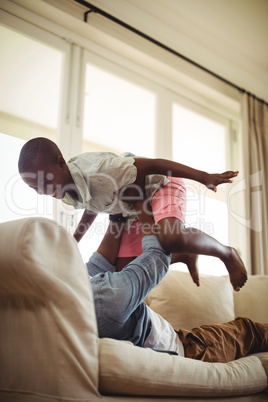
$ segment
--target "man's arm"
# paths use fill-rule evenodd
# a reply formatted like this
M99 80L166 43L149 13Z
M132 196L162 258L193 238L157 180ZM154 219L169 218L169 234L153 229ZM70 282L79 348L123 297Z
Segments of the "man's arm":
M92 224L95 219L97 215L97 214L87 210L85 210L81 219L75 231L74 235L73 235L77 242L79 242L83 236L87 231Z
M109 221L109 224L105 234L97 251L100 254L111 264L114 265L117 258L120 246L121 239L124 228L124 220L119 220L117 221ZM119 214L117 215L112 215L115 217L123 217Z
M197 170L182 164L168 160L163 159L135 158L135 165L137 169L137 185L144 176L154 174L159 174L168 176L177 177L194 180L203 184L208 188L216 192L218 184L228 183L232 183L232 178L238 176L238 171L227 171L221 174L211 174L204 171Z

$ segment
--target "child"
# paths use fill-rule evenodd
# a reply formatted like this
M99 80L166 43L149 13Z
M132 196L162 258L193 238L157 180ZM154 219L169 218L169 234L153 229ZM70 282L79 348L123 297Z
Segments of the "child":
M125 154L118 156L112 153L86 153L73 158L67 164L55 143L45 138L36 138L26 142L21 151L19 161L19 171L23 180L40 194L46 194L59 199L75 208L83 208L85 211L74 236L78 242L90 226L99 212L106 212L111 214L111 220L115 214L122 213L127 216L126 229L129 229L138 212L135 208L135 201L145 198L143 205L145 209L149 200L153 212L155 223L158 223L158 238L164 249L171 253L185 253L194 257L198 254L210 255L220 258L224 263L229 273L231 283L235 291L239 291L247 279L247 273L243 263L235 249L223 245L213 238L199 230L185 227L184 223L185 195L186 191L181 178L191 179L201 183L215 192L218 184L231 183L233 177L237 176L238 172L229 171L221 174L211 174L194 169L169 160L140 158L136 157L132 154ZM196 266L194 262L187 265L195 282L199 285Z

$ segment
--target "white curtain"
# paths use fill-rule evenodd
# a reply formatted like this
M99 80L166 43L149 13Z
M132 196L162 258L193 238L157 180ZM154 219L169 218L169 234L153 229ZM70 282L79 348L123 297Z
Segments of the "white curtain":
M254 96L244 93L242 101L242 110L243 124L242 128L244 165L246 185L246 205L247 219L245 222L247 235L248 257L251 266L249 270L252 274L263 274L268 275L268 108L267 104L259 101Z

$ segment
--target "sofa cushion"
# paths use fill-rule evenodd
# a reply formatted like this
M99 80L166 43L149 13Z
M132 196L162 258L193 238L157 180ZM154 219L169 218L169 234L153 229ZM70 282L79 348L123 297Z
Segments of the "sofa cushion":
M260 359L260 360L263 366L266 373L267 379L268 379L268 352L260 352L262 353L257 353L253 355L256 356ZM267 387L265 391L267 394L268 392L268 381L267 382Z
M95 400L98 393L98 342L94 306L86 270L74 239L52 221L40 218L31 218L0 224L0 231L0 353L1 368L0 385L0 399L6 401L15 399L22 401L43 401L45 397L51 400Z
M260 360L256 356L251 356L228 363L208 363L176 356L171 356L165 353L156 352L150 349L133 346L131 343L105 338L100 340L100 391L104 393L132 395L177 396L221 396L221 397L252 394L265 390L267 385L267 376Z
M156 312L163 316L172 325L175 330L184 329L188 329L205 324L216 324L230 321L234 319L233 290L228 276L212 276L200 275L200 287L197 287L193 282L189 274L175 270L170 270L157 287L152 290L146 299L146 303Z
M256 275L251 275L248 279L247 283L240 292L234 293L234 308L236 317L241 316L245 316L255 321L259 322L268 323L268 276Z

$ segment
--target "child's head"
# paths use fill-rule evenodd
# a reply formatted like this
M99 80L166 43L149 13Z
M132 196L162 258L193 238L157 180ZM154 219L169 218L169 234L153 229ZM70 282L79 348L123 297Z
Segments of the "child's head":
M29 141L22 147L19 158L18 166L20 174L25 183L35 190L40 194L50 195L59 199L63 198L65 193L68 189L68 187L73 181L67 165L57 145L52 141L46 138L38 137Z

